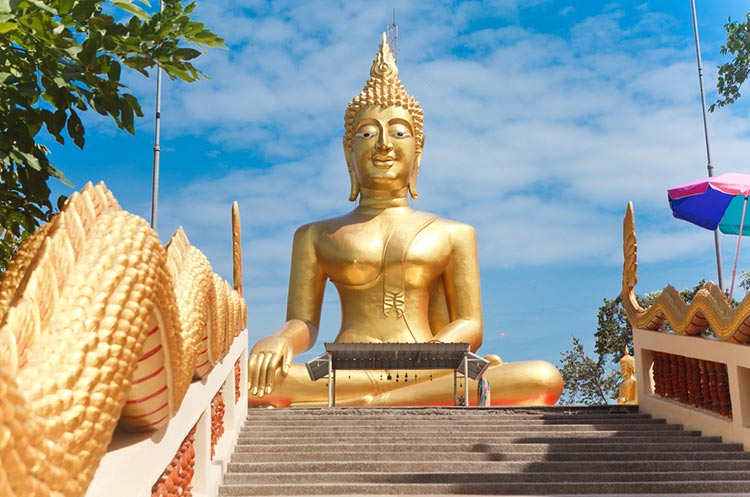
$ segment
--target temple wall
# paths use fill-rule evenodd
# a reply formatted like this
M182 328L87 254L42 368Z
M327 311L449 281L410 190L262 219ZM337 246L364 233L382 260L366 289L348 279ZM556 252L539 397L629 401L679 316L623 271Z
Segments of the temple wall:
M639 410L672 423L683 424L688 430L700 430L706 436L721 436L724 442L743 443L745 450L750 450L750 346L719 341L713 338L685 336L666 332L633 329L638 384ZM666 382L670 384L666 395L664 395L663 379L655 381L655 363L666 356L679 359L680 365L675 368ZM699 392L706 385L707 381L703 366L710 363L711 395ZM719 395L715 390L728 391L728 395ZM700 362L700 375L694 366ZM722 373L719 381L714 369ZM729 389L723 383L726 378ZM657 369L664 367L657 364Z
M238 436L247 414L247 371L248 333L245 329L235 339L225 357L217 363L207 377L191 384L180 409L167 425L156 431L145 433L126 433L118 430L108 448L85 495L89 497L151 497L152 488L172 461L186 437L195 426L195 459L192 474L192 494L197 497L213 497L218 495L218 489L237 441ZM218 393L223 398L223 434L212 442L212 401ZM239 389L236 388L235 364L239 363Z

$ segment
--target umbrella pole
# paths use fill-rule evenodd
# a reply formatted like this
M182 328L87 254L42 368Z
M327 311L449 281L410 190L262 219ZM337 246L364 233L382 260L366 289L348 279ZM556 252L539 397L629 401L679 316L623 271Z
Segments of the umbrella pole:
M739 232L734 263L732 273L732 277L730 290L729 297L730 303L732 300L732 296L734 287L736 271L738 260L741 239L743 235L743 230L747 204L748 200L748 196L744 195L743 208L739 228Z

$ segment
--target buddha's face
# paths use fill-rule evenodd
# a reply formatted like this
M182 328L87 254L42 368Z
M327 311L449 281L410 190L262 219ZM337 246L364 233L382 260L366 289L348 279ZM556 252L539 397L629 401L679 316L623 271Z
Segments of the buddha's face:
M406 109L398 106L393 106L383 109L378 106L369 106L361 108L355 118L352 130L352 147L346 160L356 176L359 187L374 190L398 190L407 186L413 173L418 166L421 155L417 150L412 117Z

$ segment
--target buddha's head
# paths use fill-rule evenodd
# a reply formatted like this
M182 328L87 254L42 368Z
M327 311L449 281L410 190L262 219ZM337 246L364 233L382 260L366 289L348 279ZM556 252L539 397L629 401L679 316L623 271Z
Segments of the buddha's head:
M398 68L383 33L383 39L370 71L370 77L361 93L350 102L345 113L345 130L343 145L351 182L350 200L355 201L362 188L375 189L396 189L406 187L413 198L417 199L416 182L424 143L423 126L423 112L419 103L408 94L398 78Z

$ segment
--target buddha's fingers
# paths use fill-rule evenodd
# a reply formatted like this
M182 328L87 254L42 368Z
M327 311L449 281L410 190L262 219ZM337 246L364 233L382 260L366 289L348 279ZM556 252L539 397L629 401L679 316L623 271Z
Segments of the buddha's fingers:
M260 372L259 363L263 358L263 352L260 353L252 353L249 362L248 366L250 371L252 375L250 385L250 394L256 396L259 377Z
M294 357L294 349L291 343L287 342L281 352L279 359L276 363L274 373L269 382L266 393L269 394L273 390L276 380L280 373L284 378L288 375L292 365L292 361Z
M279 375L283 369L279 366L274 369L273 374L269 375L265 389L265 394L268 395L272 392L275 386L276 380Z
M283 353L281 360L281 373L286 377L289 373L290 369L292 365L292 361L294 357L294 350L292 345L288 343L285 347Z
M276 364L278 363L278 354L270 352L266 352L260 367L260 375L258 385L258 396L262 397L266 394L270 384L271 384L275 375Z

